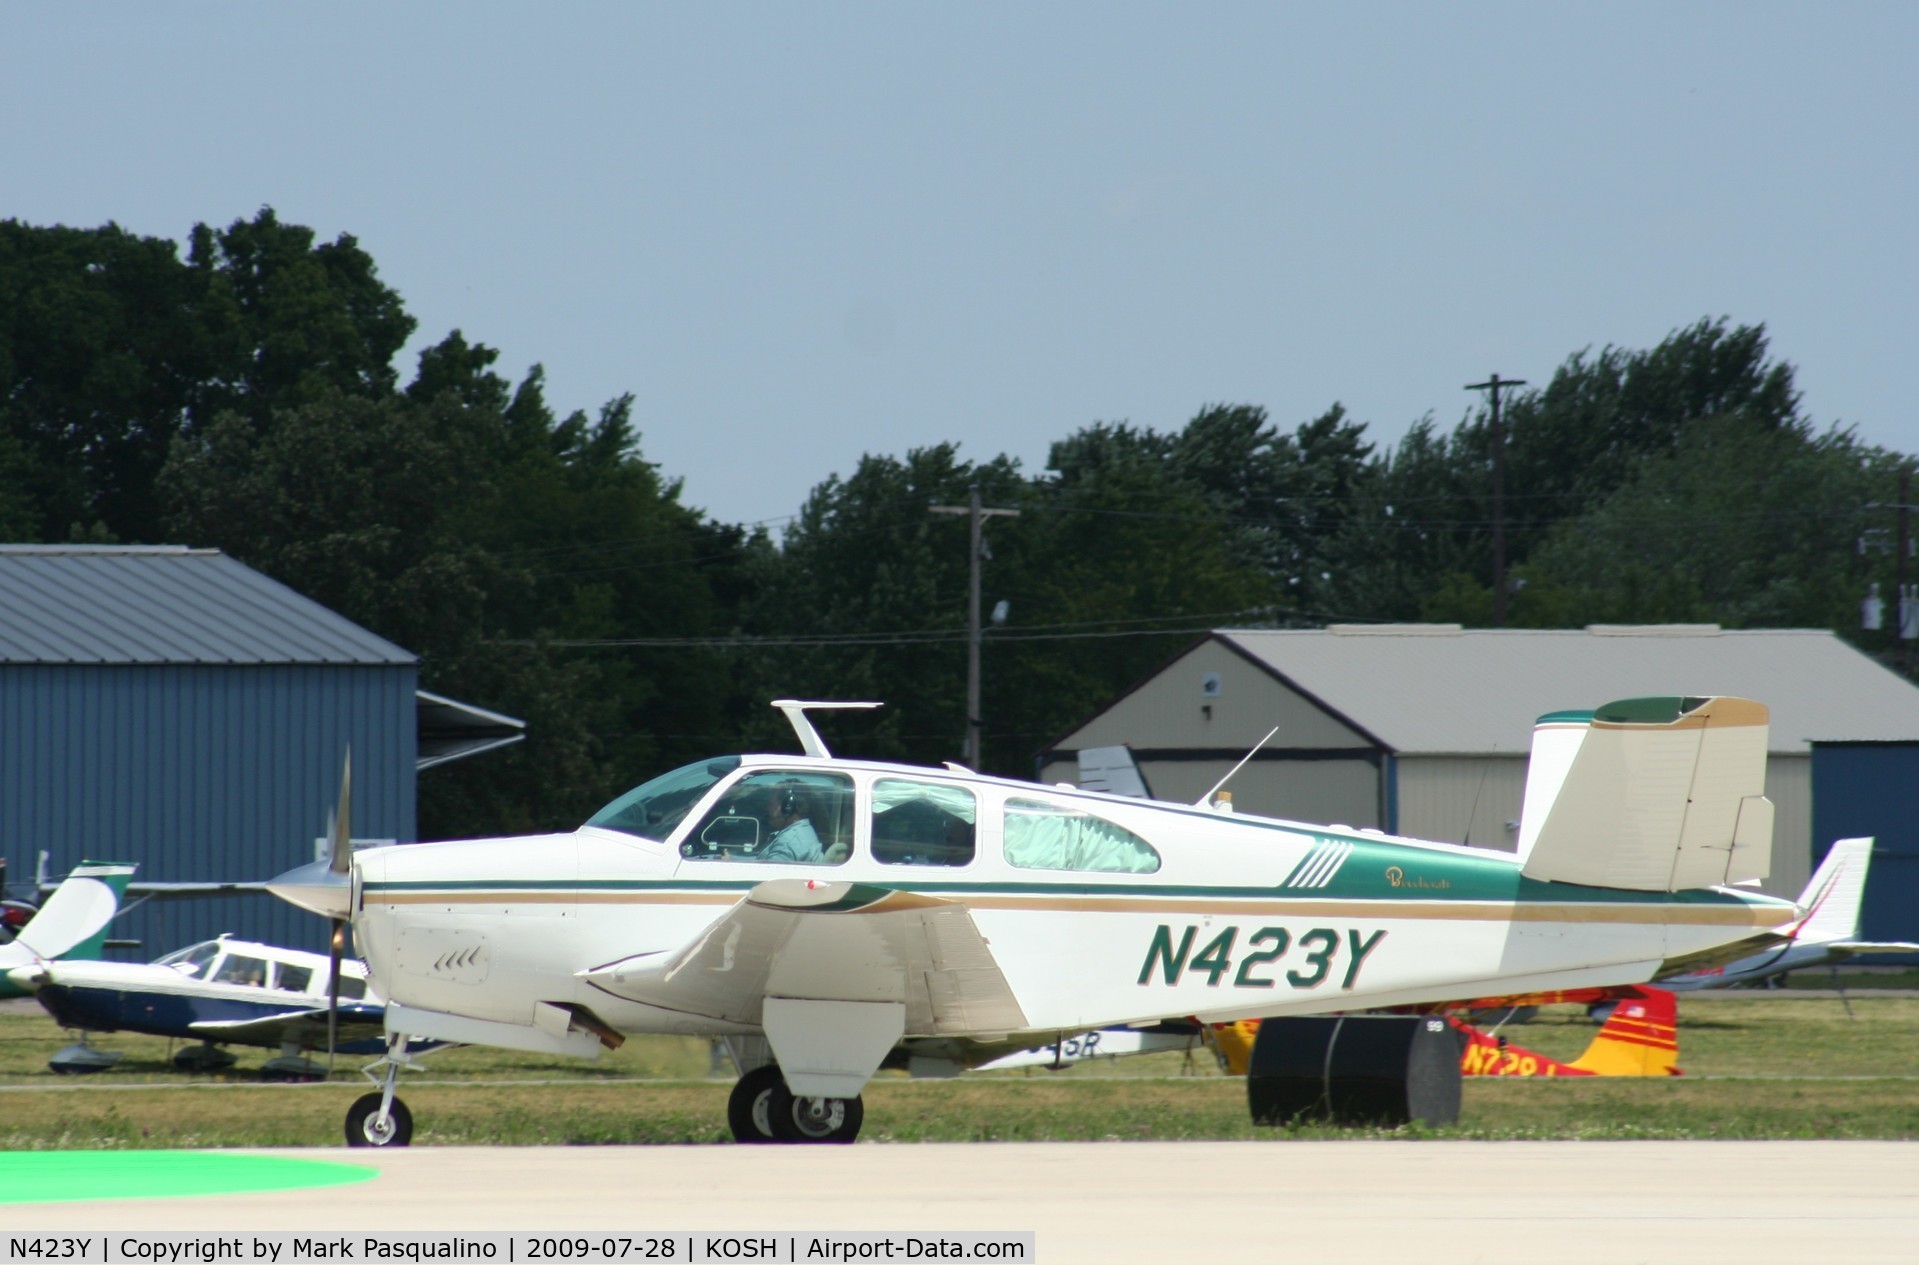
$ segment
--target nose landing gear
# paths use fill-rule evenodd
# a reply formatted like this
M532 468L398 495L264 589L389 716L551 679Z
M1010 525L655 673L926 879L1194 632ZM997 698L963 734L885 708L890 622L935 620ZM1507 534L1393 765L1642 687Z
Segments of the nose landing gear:
M396 1095L398 1075L404 1069L419 1069L421 1065L407 1055L408 1035L389 1034L387 1054L364 1069L364 1073L380 1088L357 1099L350 1108L345 1121L345 1134L348 1147L403 1147L410 1144L413 1128L410 1110Z

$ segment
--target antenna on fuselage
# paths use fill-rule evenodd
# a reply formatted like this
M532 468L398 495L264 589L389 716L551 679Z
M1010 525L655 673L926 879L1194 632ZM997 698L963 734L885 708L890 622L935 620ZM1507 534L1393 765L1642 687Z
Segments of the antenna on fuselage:
M1278 731L1280 727L1276 725L1240 759L1236 765L1211 788L1194 803L1194 807L1206 807L1213 798L1225 785Z
M809 709L853 710L868 710L880 708L884 704L877 702L844 702L782 699L773 701L771 705L783 712L795 731L806 755L831 759L831 754L806 714Z

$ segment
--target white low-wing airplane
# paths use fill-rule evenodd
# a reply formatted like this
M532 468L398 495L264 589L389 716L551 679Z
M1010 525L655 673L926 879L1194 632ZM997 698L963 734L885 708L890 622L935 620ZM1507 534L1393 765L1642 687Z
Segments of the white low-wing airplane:
M635 1032L721 1035L744 1072L729 1101L729 1126L740 1141L852 1141L862 1121L861 1089L883 1064L957 1068L1094 1029L1184 1016L1207 1022L1418 1003L1497 993L1643 982L1686 963L1735 956L1798 915L1794 904L1730 886L1766 876L1773 814L1763 795L1767 710L1748 699L1666 697L1549 716L1536 728L1520 855L986 777L971 772L832 758L805 713L835 704L780 701L807 754L728 757L684 766L634 788L572 833L336 851L269 884L285 900L352 925L375 987L387 998L388 1056L368 1069L377 1086L347 1116L350 1145L404 1145L412 1118L394 1092L409 1038L592 1056Z

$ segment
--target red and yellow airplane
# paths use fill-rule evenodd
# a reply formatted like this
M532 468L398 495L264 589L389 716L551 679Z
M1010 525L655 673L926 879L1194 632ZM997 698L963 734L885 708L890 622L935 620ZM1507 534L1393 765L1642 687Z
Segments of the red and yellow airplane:
M1461 1071L1466 1076L1651 1076L1683 1074L1677 1065L1676 1001L1673 992L1651 986L1630 986L1612 989L1582 989L1476 1001L1444 1016L1462 1040ZM1563 1003L1590 1004L1601 1001L1617 1001L1612 1013L1581 1057L1567 1063L1516 1045L1494 1032L1484 1031L1462 1016L1515 1006ZM1212 1045L1228 1075L1246 1075L1261 1021L1245 1020L1206 1028L1206 1041Z

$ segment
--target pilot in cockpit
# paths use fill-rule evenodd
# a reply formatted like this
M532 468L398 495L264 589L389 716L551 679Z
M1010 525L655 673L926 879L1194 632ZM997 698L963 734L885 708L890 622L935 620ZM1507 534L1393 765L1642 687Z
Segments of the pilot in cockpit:
M768 789L765 814L769 835L767 846L754 860L824 865L844 860L849 850L845 844L835 844L830 849L823 846L811 819L811 797L806 787L798 782L785 782Z

